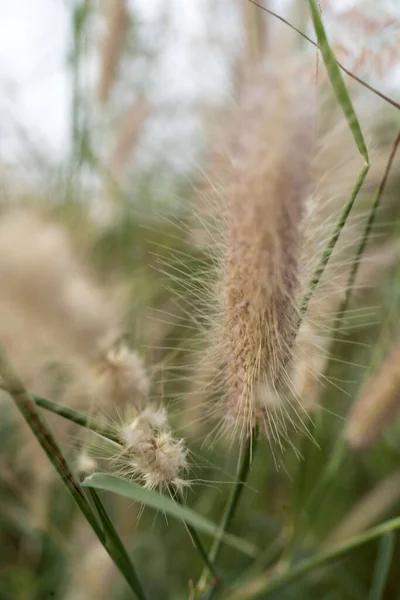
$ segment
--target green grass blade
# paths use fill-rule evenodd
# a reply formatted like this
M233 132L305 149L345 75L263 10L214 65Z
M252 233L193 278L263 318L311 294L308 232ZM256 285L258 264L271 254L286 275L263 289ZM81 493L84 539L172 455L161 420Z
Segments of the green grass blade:
M333 228L328 241L310 281L300 304L300 316L299 323L307 310L309 302L320 280L338 239L369 170L369 159L368 152L358 119L335 57L329 45L315 0L309 0L310 9L314 27L317 36L319 48L334 92L345 116L358 149L365 162L361 170L356 183L349 197L346 201Z
M0 347L0 374L2 382L2 388L11 396L39 443L43 449L78 506L92 527L101 538L102 536L97 520L90 507L78 483L75 479L51 431L48 427L46 422L38 412L33 401L25 388L23 383L9 362L4 350Z
M141 600L146 600L146 595L137 574L134 566L104 506L95 489L93 488L87 488L89 493L98 513L101 522L103 526L103 530L105 535L104 546L113 557L115 562L124 574L132 589L136 591L137 597Z
M393 144L385 170L375 195L363 235L354 260L347 284L345 297L339 312L339 320L340 320L347 308L354 283L356 278L357 272L362 255L368 242L369 236L371 232L379 206L381 198L385 189L387 181L400 141L400 131L399 131Z
M82 485L95 488L109 491L128 498L135 502L140 503L183 521L196 528L196 529L212 536L216 536L219 531L219 526L193 510L176 502L164 494L146 489L136 483L120 478L116 476L103 473L95 473L86 480ZM258 549L252 544L233 535L225 533L222 538L225 543L247 555L253 557L258 553Z
M4 350L0 346L0 374L2 387L11 396L39 443L43 449L80 510L107 551L111 558L119 568L122 574L139 600L147 600L140 589L135 583L125 565L119 562L119 555L115 552L115 548L107 545L105 533L84 494L79 484L76 480L49 427L37 410L34 402L25 387L22 381L11 365Z
M317 552L316 554L294 566L287 571L274 576L271 572L264 573L257 577L247 584L239 588L230 590L223 596L223 600L249 600L255 598L268 598L270 593L280 589L292 582L326 564L342 557L361 546L390 532L400 529L400 517L397 517L353 537L348 540L325 551Z
M248 441L242 457L237 471L236 480L232 489L224 510L217 533L214 538L212 546L209 555L209 559L214 563L218 558L221 547L221 543L230 525L237 507L247 479L253 455L255 451L258 432L255 431ZM208 576L207 569L202 574L196 587L200 593L204 592L207 584ZM208 597L212 598L212 590ZM215 589L215 583L213 589Z
M120 439L116 430L111 425L99 423L84 413L72 409L66 406L52 400L33 394L31 396L36 405L48 411L58 415L66 419L90 430L116 443L121 443Z
M346 201L333 228L325 248L320 258L317 266L307 287L307 289L300 303L300 320L303 317L307 310L309 302L320 280L333 251L342 230L346 222L351 209L364 181L369 169L369 165L365 164L362 169L355 185L349 197Z
M368 600L381 600L383 599L385 587L393 555L395 542L395 535L392 531L384 535L383 535L380 541L377 561L375 567L372 585Z
M327 72L337 99L342 108L348 122L351 131L360 153L363 157L366 163L369 164L369 159L368 152L359 122L355 112L348 92L335 57L329 45L317 5L315 0L309 0L310 9L315 32L317 36L318 43Z

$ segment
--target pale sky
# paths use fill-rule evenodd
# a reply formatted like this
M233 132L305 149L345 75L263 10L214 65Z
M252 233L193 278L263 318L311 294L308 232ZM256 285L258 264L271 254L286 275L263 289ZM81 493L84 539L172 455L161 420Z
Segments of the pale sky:
M0 155L15 159L20 150L15 130L22 132L24 146L30 143L45 155L49 154L58 159L62 159L68 146L70 126L69 120L71 86L67 63L68 52L71 45L70 12L71 0L0 0ZM204 3L208 0L169 0L174 34L159 59L153 93L155 99L160 93L173 104L196 102L208 97L217 97L223 87L226 66L218 60L217 51L204 44L209 24L204 18ZM150 24L165 7L165 0L129 0L135 13ZM232 31L232 15L227 13L222 16L224 20L220 31L227 32L227 43L233 44L228 33ZM335 0L335 6L349 6L355 0ZM275 9L283 11L286 0L275 0ZM193 45L201 46L203 54L193 51Z

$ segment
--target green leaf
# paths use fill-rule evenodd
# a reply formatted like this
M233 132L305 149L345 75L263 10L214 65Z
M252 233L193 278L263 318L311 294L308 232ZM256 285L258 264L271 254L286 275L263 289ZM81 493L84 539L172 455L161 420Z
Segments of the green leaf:
M161 493L145 489L141 486L131 481L126 480L113 475L102 473L95 473L87 479L82 485L112 492L165 513L195 527L196 529L212 536L219 535L219 526L196 512L190 508L179 504L170 498ZM247 555L253 557L257 555L258 549L251 543L233 535L225 533L222 538L225 543Z
M375 567L371 590L369 596L369 600L382 600L393 554L395 542L395 535L392 531L383 535L380 541L378 555Z
M335 57L329 45L321 18L315 0L309 0L310 9L314 27L321 53L334 91L348 122L351 131L360 153L368 165L369 162L368 151L365 142L358 119L355 112L348 92Z

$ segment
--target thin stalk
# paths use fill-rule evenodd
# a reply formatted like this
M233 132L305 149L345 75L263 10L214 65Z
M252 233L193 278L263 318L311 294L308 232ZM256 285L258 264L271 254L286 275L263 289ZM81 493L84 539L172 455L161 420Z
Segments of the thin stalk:
M114 547L107 545L105 534L90 506L80 486L74 477L52 433L44 419L38 412L33 401L20 378L10 363L4 350L0 346L0 375L4 389L10 394L24 418L63 482L100 541L127 581L139 600L147 600L140 587L134 586L129 570L119 562L119 556L114 553Z
M365 179L369 169L369 164L365 163L360 173L356 183L349 197L345 203L340 213L336 223L331 233L327 244L321 256L315 272L314 272L303 297L300 306L300 318L303 317L307 310L309 302L321 278L327 264L331 256L341 232L346 222L355 200Z
M90 430L116 443L121 444L120 438L116 430L110 425L101 423L93 419L84 413L72 409L66 406L54 401L37 395L31 394L31 397L36 405L42 408Z
M215 579L213 584L217 585L220 583L221 579L215 566L215 565L211 559L207 554L196 530L190 525L186 523L185 526L189 534L192 539L195 546L201 557L202 558L207 570L212 574Z
M105 538L103 544L118 566L125 576L132 589L136 591L138 598L145 599L146 595L137 574L134 566L105 508L97 492L94 488L87 488L89 494L95 506L102 524Z
M400 130L396 137L383 175L376 192L374 198L362 239L354 260L347 284L345 297L340 307L336 317L333 329L333 338L335 338L340 328L343 317L348 305L353 285L355 280L360 259L365 249L376 215L388 178L396 152L400 143ZM321 478L308 501L306 509L309 513L313 513L321 496L338 471L344 460L346 455L346 445L343 439L339 439L336 444L335 448L330 461ZM330 352L333 357L336 353L334 347Z
M360 260L368 241L376 216L380 203L388 178L396 152L400 143L400 130L396 137L393 145L390 154L385 170L375 195L367 223L359 246L355 257L346 287L346 294L339 313L340 317L342 317L347 308L359 266Z
M338 67L351 78L356 81L370 91L396 108L400 110L400 104L384 94L350 71L341 63L335 58ZM247 0L251 3L282 22L293 30L315 47L320 50L320 46L302 31L280 15L259 3L254 0Z
M341 211L317 266L300 304L300 322L307 310L309 302L320 280L333 251L355 201L368 172L369 168L369 155L358 119L353 107L351 100L334 55L329 45L321 18L315 0L308 0L315 32L317 36L319 48L334 92L345 116L349 127L360 154L364 158L364 163L352 192L346 201Z
M395 542L395 536L392 531L383 535L380 541L377 560L374 572L373 580L368 600L382 600L393 555Z
M328 550L316 553L308 559L304 560L286 572L273 576L270 571L262 574L246 585L239 588L229 591L223 596L223 600L248 600L259 597L267 598L269 594L281 588L325 564L337 559L341 558L354 549L359 547L390 532L400 529L400 517L397 517L364 532Z
M220 578L215 566L208 556L206 551L201 541L196 529L191 525L185 522L185 527L188 533L191 538L193 543L200 555L207 569L212 573L215 578L215 581L219 582ZM176 501L180 504L184 506L184 502L182 494L178 493L179 494L175 494ZM170 490L170 494L173 499L174 497L173 490Z
M257 431L253 431L247 442L238 467L235 482L225 507L220 523L219 532L215 537L208 556L211 563L216 563L220 552L223 534L228 530L237 508L249 473L251 464L256 447L257 439ZM200 593L204 592L206 588L209 574L209 570L204 570L196 587ZM214 582L209 598L211 598L218 582Z

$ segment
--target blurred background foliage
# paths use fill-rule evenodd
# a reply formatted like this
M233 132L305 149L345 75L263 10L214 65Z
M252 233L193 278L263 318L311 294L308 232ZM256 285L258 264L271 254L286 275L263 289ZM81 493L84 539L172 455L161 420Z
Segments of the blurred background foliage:
M288 44L296 52L315 52L291 30L243 0L106 1L59 1L68 15L69 47L65 57L69 105L64 152L54 153L15 120L10 145L3 143L0 164L2 210L15 205L34 205L67 228L79 255L101 284L110 288L123 282L129 293L128 335L131 345L139 350L153 376L153 393L170 407L177 430L188 439L194 464L190 477L195 482L186 497L189 505L217 522L225 504L238 457L223 441L210 447L202 444L208 428L192 422L196 399L190 387L192 329L182 324L177 299L192 310L198 301L196 293L186 296L187 283L202 280L204 265L210 258L195 241L197 225L191 214L197 210L207 161L217 161L222 115L234 102L240 62L258 46L267 54L276 45ZM385 272L379 285L355 301L352 325L343 343L336 342L321 393L321 409L312 415L311 437L294 433L293 446L273 460L268 442L262 439L232 531L256 544L262 554L254 561L225 546L220 565L227 583L248 572L249 577L274 565L289 565L333 539L341 539L400 513L400 423L398 419L368 450L355 452L342 442L343 421L371 367L376 369L398 333L400 269L396 264ZM0 600L131 598L132 594L79 516L58 481L53 481L46 499L39 488L31 488L31 473L36 461L18 460L24 440L8 397L0 403ZM189 598L203 566L183 524L173 523L149 509L143 510L119 498L103 495L152 600ZM324 2L320 4L333 49L348 68L388 95L397 96L400 68L400 16L397 2ZM286 599L360 600L368 598L379 545L374 542L353 551L349 556L264 597ZM398 239L399 163L397 159L374 230L375 239ZM365 102L378 106L375 142L386 161L400 114L367 91L362 93ZM297 26L312 34L305 1L269 3ZM384 598L400 600L399 549L396 545ZM59 438L64 450L72 456L77 439ZM45 513L38 518L33 506L40 505ZM174 268L179 269L182 281L173 279ZM364 503L372 492L372 508Z

